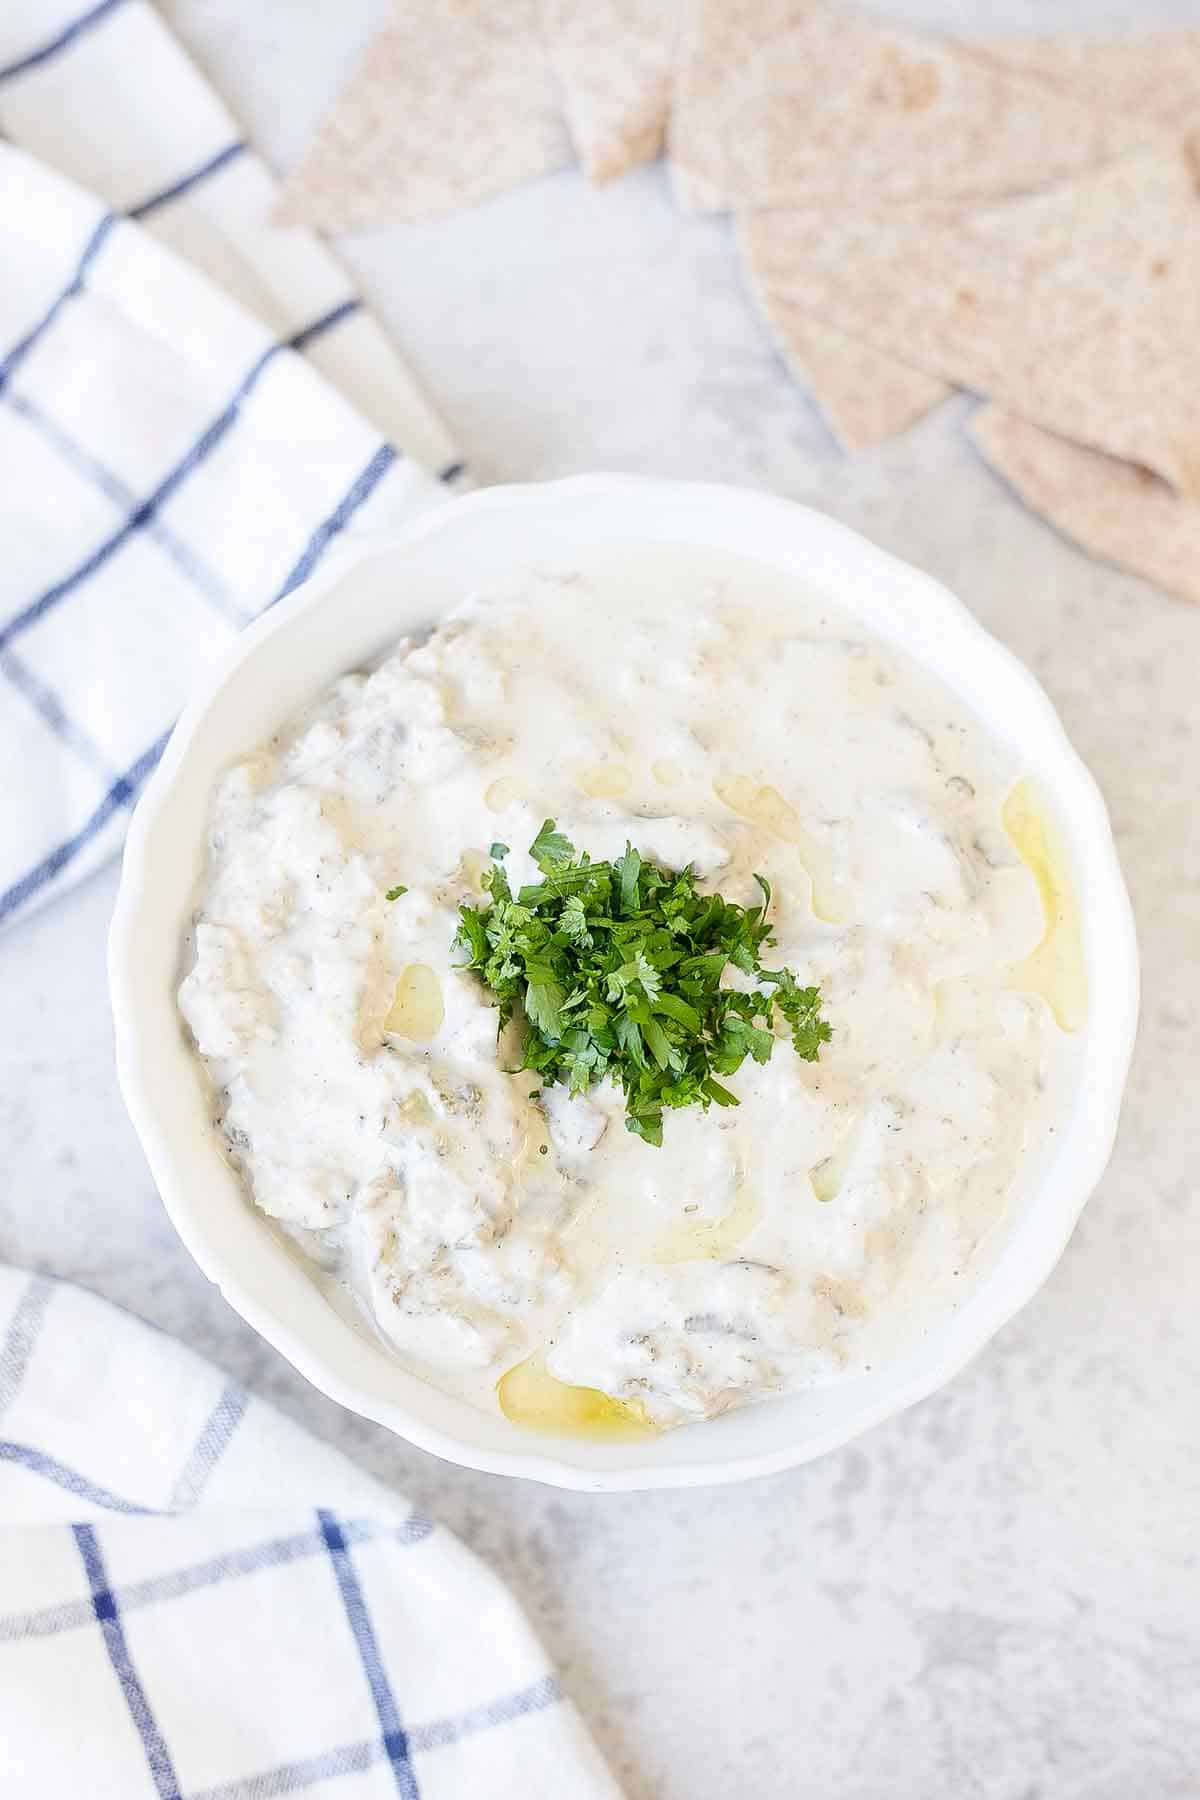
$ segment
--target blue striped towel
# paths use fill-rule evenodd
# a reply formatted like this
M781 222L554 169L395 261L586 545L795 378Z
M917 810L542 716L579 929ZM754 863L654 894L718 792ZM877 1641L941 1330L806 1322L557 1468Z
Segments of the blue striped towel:
M462 467L444 431L331 255L309 233L270 225L276 189L264 165L244 145L228 112L145 0L104 0L81 13L77 0L4 0L0 20L0 314L0 769L9 779L0 821L0 926L104 862L120 845L128 815L198 671L219 655L240 627L305 577L339 533L388 528L441 497Z
M398 1498L167 1337L76 1288L0 1268L0 1792L17 1800L263 1800L300 1793L322 1800L619 1800L619 1793L514 1600L469 1552Z

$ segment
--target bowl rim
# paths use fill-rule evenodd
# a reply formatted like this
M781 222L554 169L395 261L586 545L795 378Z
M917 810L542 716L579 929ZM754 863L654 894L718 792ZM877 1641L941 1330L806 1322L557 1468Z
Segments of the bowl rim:
M395 1432L418 1447L460 1466L577 1491L623 1491L723 1484L777 1473L825 1455L932 1394L956 1376L1031 1299L1052 1272L1111 1154L1137 1023L1139 983L1136 929L1103 798L1036 677L941 582L817 509L771 494L724 484L593 473L554 481L496 486L431 505L394 530L364 534L336 546L307 581L245 629L209 670L182 714L132 816L108 943L108 970L119 1086L166 1211L190 1255L240 1316L320 1391L349 1410ZM401 1401L380 1402L326 1362L244 1271L230 1265L209 1240L187 1153L173 1144L157 1119L145 1071L154 1050L141 1026L134 973L153 891L152 868L154 841L171 804L174 786L221 693L236 670L273 638L282 638L362 565L384 554L401 554L469 514L545 503L549 498L610 500L635 491L718 506L737 505L800 531L814 527L858 565L920 585L923 602L981 656L1007 667L1043 720L1056 757L1089 814L1083 828L1109 899L1114 941L1106 947L1105 1002L1109 1022L1103 1067L1088 1091L1090 1139L1055 1196L1055 1225L1021 1280L976 1309L979 1316L965 1344L950 1348L902 1386L795 1445L678 1465L647 1467L636 1462L588 1470L537 1447L542 1441L529 1433L530 1447L507 1451L474 1444L413 1416Z

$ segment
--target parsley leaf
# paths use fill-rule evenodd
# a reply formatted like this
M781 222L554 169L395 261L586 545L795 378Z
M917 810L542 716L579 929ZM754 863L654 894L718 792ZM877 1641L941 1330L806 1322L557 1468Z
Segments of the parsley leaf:
M386 901L390 903L396 900L408 891L408 887L404 885L395 885L386 892L385 897Z
M831 1029L820 1013L820 989L814 986L799 988L790 970L784 969L775 973L764 972L763 979L776 983L776 1005L791 1028L792 1042L796 1053L807 1061L818 1061L821 1044L831 1040Z
M525 1026L520 1067L540 1074L544 1087L561 1083L577 1094L609 1076L624 1089L627 1129L651 1145L662 1145L664 1109L738 1105L737 1096L717 1078L735 1074L747 1057L760 1064L769 1061L777 1040L771 1027L776 1009L789 1030L794 1051L813 1062L831 1036L817 987L800 985L791 969L764 970L759 952L774 940L765 917L771 902L770 884L756 875L764 903L749 908L698 891L692 868L672 872L644 859L630 843L614 861L592 862L547 819L529 850L544 879L513 894L501 862L509 847L493 843L491 868L484 874L485 903L463 903L455 944L498 1008L500 1030L515 1017ZM728 968L738 969L754 987L721 985Z
M562 1010L565 997L561 988L552 975L542 974L540 979L531 979L527 982L524 998L525 1011L531 1025L547 1039L554 1040L562 1033Z
M576 893L566 896L559 919L559 929L567 936L570 941L582 949L590 948L594 940L588 926L586 912L582 896Z
M623 913L630 914L636 912L638 904L638 883L642 865L640 856L627 840L625 853L614 862L613 868L619 882L620 905Z
M574 848L566 837L557 831L554 820L546 819L529 849L529 854L544 874L550 874L553 870L571 862L574 855Z

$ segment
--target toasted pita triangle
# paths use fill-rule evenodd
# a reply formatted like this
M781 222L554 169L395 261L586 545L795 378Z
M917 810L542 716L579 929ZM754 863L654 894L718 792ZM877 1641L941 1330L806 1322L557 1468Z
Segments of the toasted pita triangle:
M1200 209L1189 169L1180 155L1147 153L1129 157L1050 191L942 220L862 211L832 215L812 210L745 214L739 223L743 246L761 291L835 322L847 334L940 377L987 393L1020 415L1090 446L1154 469L1183 493L1200 494L1200 414L1193 397L1200 388Z
M683 37L670 130L670 154L699 197L737 208L866 204L877 209L971 203L1042 187L1138 147L1166 148L1170 136L1153 122L1105 114L950 43L892 29L814 0L697 0Z
M371 45L284 190L278 217L332 231L361 228L389 220L417 220L455 211L571 162L572 158L556 82L548 64L537 0L507 0L500 6L485 0L417 0L400 8Z
M663 147L668 115L679 0L542 0L542 14L552 67L559 78L571 136L586 173L595 184L610 181L637 164L657 158Z
M1014 72L1049 83L1056 92L1070 94L1097 111L1139 116L1184 134L1200 129L1200 31L1183 30L1139 36L1098 37L1072 33L1043 37L1018 37L968 45L969 50Z
M985 458L1031 508L1089 552L1144 577L1178 597L1200 604L1200 504L1185 498L1148 470L1075 444L991 405L981 410L972 423L972 433Z
M1132 100L1155 91L1149 57L1139 80L1120 81L1111 56L1091 56L1071 47L1085 40L1047 40L1047 64L1067 64L1077 103L1063 107L1045 96L1046 68L1032 67L1033 84L976 82L956 48L881 29L819 5L701 0L686 39L671 135L673 185L685 210L717 210L733 197L745 204L776 203L785 191L822 192L833 206L863 182L857 163L867 154L869 198L876 199L873 170L882 145L849 145L849 174L821 159L819 134L798 131L788 102L810 99L812 81L827 85L834 105L851 113L894 97L900 115L911 99L915 118L893 120L893 135L917 134L925 89L941 86L946 69L959 84L958 105L999 117L998 142L986 147L982 166L949 157L936 132L925 143L934 155L921 197L939 202L980 181L995 191L1042 184L1061 172L1134 143L1159 140L1157 131L1125 119L1105 123L1105 111L1133 111ZM755 290L788 362L804 380L845 448L862 448L907 428L951 391L948 383L883 355L805 309L754 281ZM1175 77L1175 108L1143 109L1165 127L1175 125L1188 83ZM798 137L808 156L793 168L789 139ZM707 117L718 141L696 144ZM914 182L920 172L904 154L905 180ZM1061 133L1056 154L1042 134ZM955 102L944 98L930 103L955 113ZM766 109L759 114L753 95L766 95ZM776 94L785 96L779 116L772 115ZM847 123L844 113L829 128L834 133ZM1091 115L1081 125L1080 103ZM719 142L723 122L730 142Z
M850 451L871 447L907 429L953 391L937 377L877 351L771 291L755 293L787 364L810 391L840 445Z

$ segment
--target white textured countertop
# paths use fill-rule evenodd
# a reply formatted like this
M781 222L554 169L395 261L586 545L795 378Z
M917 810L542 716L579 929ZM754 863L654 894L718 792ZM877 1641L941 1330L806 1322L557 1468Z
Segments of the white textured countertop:
M964 439L965 399L881 451L846 460L781 367L743 296L725 224L678 217L658 169L598 194L567 173L438 226L394 229L354 241L351 259L484 480L540 478L599 467L731 480L811 500L943 579L1040 675L1107 795L1139 918L1146 985L1142 1034L1117 1155L1058 1270L1038 1299L950 1389L822 1464L738 1488L663 1496L579 1497L459 1472L325 1402L242 1325L192 1266L161 1211L115 1089L102 963L114 871L0 941L0 1256L75 1278L185 1339L427 1507L503 1571L535 1619L632 1800L812 1796L816 1800L1166 1800L1200 1792L1200 1105L1200 614L1087 560L1030 515L989 475ZM381 0L173 0L168 10L272 155L291 153L381 12ZM989 32L1198 23L1194 0L878 0L880 15Z

